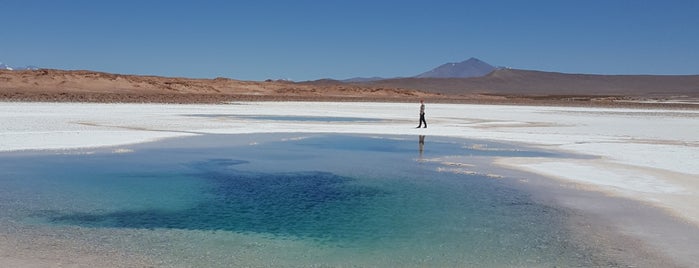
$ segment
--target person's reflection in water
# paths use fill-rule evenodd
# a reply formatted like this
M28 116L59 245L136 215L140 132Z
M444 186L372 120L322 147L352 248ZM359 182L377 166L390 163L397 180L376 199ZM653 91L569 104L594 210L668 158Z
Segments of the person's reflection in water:
M423 159L423 155L425 139L425 135L419 135L419 161L422 161Z

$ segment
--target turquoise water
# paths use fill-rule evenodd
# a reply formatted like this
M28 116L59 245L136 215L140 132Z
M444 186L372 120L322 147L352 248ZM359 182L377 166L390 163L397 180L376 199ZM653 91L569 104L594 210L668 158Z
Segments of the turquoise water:
M69 153L6 154L0 157L1 220L57 230L77 227L103 235L117 230L147 233L150 238L129 235L125 243L155 255L165 263L187 264L200 249L213 256L190 265L205 266L302 266L317 265L340 266L498 266L590 266L599 261L572 241L565 227L565 210L535 202L528 194L510 186L506 179L493 179L484 175L440 172L441 162L427 160L447 156L466 156L475 163L496 156L535 157L566 157L559 154L515 147L511 145L431 137L383 137L307 134L270 134L266 135L217 135L186 138L129 147L126 151L98 150L94 152L76 151ZM241 245L256 245L255 251Z

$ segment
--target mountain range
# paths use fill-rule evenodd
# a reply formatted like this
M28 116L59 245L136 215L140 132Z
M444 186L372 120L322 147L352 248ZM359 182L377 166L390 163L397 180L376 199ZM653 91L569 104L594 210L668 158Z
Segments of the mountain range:
M302 82L282 81L242 81L224 78L208 79L198 79L114 74L90 71L71 71L44 69L33 71L12 71L13 67L0 63L0 100L103 101L207 102L244 99L253 100L267 99L272 100L368 100L413 101L418 98L456 102L467 100L527 99L535 101L540 99L575 100L603 100L699 98L699 75L607 75L575 74L503 68L497 68L478 59L472 58L461 62L443 64L429 71L410 77L385 79L377 77L353 80L349 82L329 79Z
M386 79L380 78L363 79L337 80L326 79L301 83L319 86L336 85L368 86L378 88L389 88L415 90L455 97L469 95L494 96L500 96L508 98L530 98L581 99L597 99L601 98L622 99L630 98L635 99L644 98L659 99L668 98L672 99L693 98L699 98L699 75L610 75L578 74L504 68L495 67L474 57L458 63L446 63L424 73L410 77L402 77Z
M356 78L338 81L326 79L307 82L319 85L330 83L341 83L351 85L362 85L376 87L409 89L452 96L466 94L481 94L507 96L596 96L670 97L683 96L699 97L699 75L610 75L576 74L505 68L495 67L476 58L470 58L464 61L456 63L446 63L426 72L410 77L384 78L377 77L367 78Z
M0 62L0 70L36 70L40 69L39 67L30 65L26 66L24 66L14 67Z
M699 97L699 75L610 75L576 74L503 68L495 70L484 76L464 78L403 78L379 80L364 84L368 86L409 89L416 89L426 92L449 95L472 94L481 94L507 96L618 96L645 97L671 97L684 96Z

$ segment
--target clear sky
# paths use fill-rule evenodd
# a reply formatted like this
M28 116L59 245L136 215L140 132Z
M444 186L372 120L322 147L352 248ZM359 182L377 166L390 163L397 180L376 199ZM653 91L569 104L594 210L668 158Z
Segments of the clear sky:
M297 81L329 78L413 76L447 62L458 62L475 57L496 66L573 73L620 74L699 74L699 1L693 0L592 0L432 1L330 0L239 1L75 0L0 0L0 61L10 65L35 65L46 68L95 70L117 73L211 78L224 77L247 80L290 79Z

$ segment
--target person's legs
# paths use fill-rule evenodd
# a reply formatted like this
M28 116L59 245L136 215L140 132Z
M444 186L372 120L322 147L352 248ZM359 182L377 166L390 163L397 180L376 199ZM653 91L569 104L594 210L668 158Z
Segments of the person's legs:
M420 128L424 122L425 128L427 128L427 125L424 114L421 114L420 116L420 120L418 128Z

